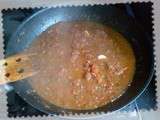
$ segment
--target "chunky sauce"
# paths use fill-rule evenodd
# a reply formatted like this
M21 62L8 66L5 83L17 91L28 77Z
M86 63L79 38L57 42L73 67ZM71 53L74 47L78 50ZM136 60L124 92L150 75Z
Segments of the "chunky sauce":
M53 104L64 108L73 109L93 109L101 106L113 101L114 100L124 93L131 81L132 81L135 69L135 59L134 54L131 47L125 38L120 34L116 32L110 28L106 26L92 22L87 22L83 21L76 22L61 22L56 24L48 29L40 35L36 41L32 43L31 47L27 48L27 52L36 53L36 57L32 57L33 65L39 73L31 78L29 82L35 90L40 97L49 102Z

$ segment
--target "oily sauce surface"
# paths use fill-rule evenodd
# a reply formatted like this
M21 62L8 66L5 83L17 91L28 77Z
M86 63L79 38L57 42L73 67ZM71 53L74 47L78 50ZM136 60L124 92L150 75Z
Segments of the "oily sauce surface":
M37 55L32 58L33 66L38 72L38 74L30 78L29 82L38 95L42 98L50 103L64 108L84 110L85 109L93 109L101 106L113 101L114 100L124 93L131 81L132 81L135 69L135 59L133 51L131 47L127 41L122 35L108 27L97 23L92 22L80 21L75 21L73 22L61 22L56 24L52 26L40 35L37 40L32 43L30 47L25 51L28 53L34 53Z

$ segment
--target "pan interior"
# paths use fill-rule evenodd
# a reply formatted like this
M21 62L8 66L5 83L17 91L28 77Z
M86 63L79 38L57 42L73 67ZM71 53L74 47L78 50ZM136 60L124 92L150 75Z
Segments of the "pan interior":
M60 22L52 26L41 34L30 46L25 52L29 54L36 54L31 57L33 68L38 73L30 78L29 83L39 96L40 96L48 102L67 109L83 110L94 109L109 103L121 96L127 88L132 81L135 70L135 57L132 49L130 45L124 37L120 34L109 27L105 26L101 24L89 21L73 21L69 22Z

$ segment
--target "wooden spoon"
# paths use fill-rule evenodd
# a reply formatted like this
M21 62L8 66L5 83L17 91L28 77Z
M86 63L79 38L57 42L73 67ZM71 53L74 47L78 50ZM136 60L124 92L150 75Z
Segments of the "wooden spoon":
M3 84L4 84L17 81L31 76L35 74L36 73L38 73L33 70L33 68L32 63L30 57L36 54L19 54L12 56L5 59L0 60L0 85Z

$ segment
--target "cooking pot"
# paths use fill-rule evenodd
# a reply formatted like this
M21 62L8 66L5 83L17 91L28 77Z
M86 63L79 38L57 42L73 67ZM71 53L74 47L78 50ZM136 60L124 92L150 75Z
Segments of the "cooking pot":
M131 18L117 7L113 5L106 5L102 6L96 5L94 6L87 6L81 7L83 6L72 7L50 8L45 8L39 11L30 17L30 18L23 22L5 46L5 56L7 57L21 52L25 49L29 47L34 40L44 31L49 27L59 22L64 21L92 21L106 25L111 27L124 36L132 46L136 59L136 69L135 74L133 80L128 88L124 94L114 101L108 104L93 110L79 110L65 109L49 103L36 94L36 92L32 92L32 94L25 91L31 90L34 91L34 90L28 81L29 78L12 83L8 84L9 86L13 87L16 92L28 103L39 110L49 114L55 114L74 113L78 113L103 112L109 112L117 110L125 106L134 101L137 97L141 95L150 82L154 72L154 60L152 40L147 37L145 32L142 27L135 20ZM58 89L63 89L62 87Z

